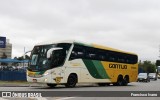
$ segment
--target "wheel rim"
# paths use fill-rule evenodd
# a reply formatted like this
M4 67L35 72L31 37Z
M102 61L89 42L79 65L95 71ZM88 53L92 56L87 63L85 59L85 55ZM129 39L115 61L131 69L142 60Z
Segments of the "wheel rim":
M72 77L69 78L68 83L69 86L75 86L76 82L76 78L72 76Z
M120 80L119 79L118 85L121 86L123 85L123 82Z

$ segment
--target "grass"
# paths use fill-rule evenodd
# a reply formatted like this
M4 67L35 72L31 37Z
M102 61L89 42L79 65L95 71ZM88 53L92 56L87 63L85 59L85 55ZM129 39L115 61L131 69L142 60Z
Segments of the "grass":
M29 82L25 81L0 81L0 84L29 84Z
M44 84L36 83L32 83L25 81L0 81L0 86L46 86Z

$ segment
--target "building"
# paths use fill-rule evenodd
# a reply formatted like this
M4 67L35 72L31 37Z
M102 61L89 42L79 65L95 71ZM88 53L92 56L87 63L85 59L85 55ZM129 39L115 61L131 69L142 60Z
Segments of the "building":
M9 39L6 39L6 47L4 48L0 48L0 58L3 58L4 54L5 56L6 54L7 58L12 58L12 45L13 44L9 43Z

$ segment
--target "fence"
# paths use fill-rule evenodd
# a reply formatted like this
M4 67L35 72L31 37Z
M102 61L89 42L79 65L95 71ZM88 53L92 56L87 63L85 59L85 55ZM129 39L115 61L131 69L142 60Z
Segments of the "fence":
M0 71L0 80L3 81L26 81L26 72L22 71Z

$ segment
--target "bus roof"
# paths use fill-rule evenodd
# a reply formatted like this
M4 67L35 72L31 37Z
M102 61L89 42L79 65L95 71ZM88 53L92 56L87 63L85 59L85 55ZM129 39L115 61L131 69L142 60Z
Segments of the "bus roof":
M107 50L111 50L112 51L125 53L130 54L137 55L137 54L129 52L124 51L117 49L105 46L96 44L94 43L87 44L87 43L78 42L76 41L75 43L86 46L97 48Z
M117 49L105 46L92 43L86 43L88 42L85 43L80 41L72 40L65 40L63 41L48 41L40 43L39 43L35 46L42 45L52 44L59 43L69 43L73 44L73 43L85 46L97 48L101 49L114 51L119 52L130 54L137 55L137 54L129 52L124 51Z

